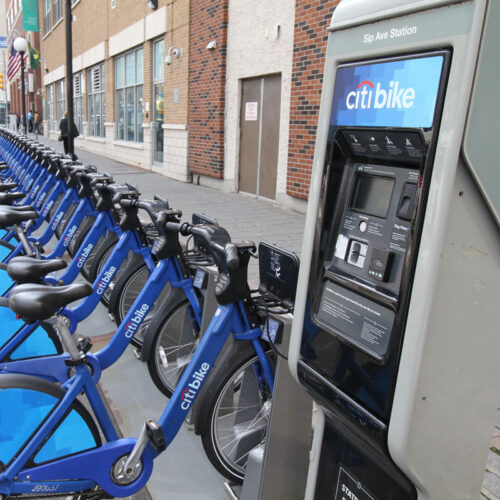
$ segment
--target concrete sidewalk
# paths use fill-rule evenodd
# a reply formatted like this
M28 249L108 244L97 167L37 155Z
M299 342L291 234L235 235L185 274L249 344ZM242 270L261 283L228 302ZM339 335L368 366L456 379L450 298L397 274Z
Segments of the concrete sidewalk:
M196 211L217 219L221 225L227 229L233 241L250 240L256 242L267 241L300 254L305 216L299 213L278 208L271 202L235 193L226 193L205 187L175 181L158 174L146 171L77 149L76 153L83 164L95 164L100 172L109 172L118 183L130 182L138 186L143 198L152 198L156 192L169 201L171 208L183 210L183 220L190 221L192 213ZM224 479L213 469L205 456L199 437L194 435L191 426L184 424L179 434L168 449L155 462L155 468L146 490L133 497L137 500L151 498L158 500L169 497L177 499L210 499L219 500L226 497L223 486ZM158 418L168 400L153 386L145 365L137 361L130 347L117 362L103 373L101 386L115 415L117 422L125 436L137 436L142 423L148 417ZM485 475L483 485L477 496L483 499L500 500L500 413L494 430L490 450L485 450ZM101 345L105 345L105 337L114 331L114 323L110 322L105 308L101 306L82 326L80 333L91 336L98 336ZM252 259L248 277L255 285L258 280L257 262ZM57 150L62 150L62 143L40 138L40 142L44 142Z

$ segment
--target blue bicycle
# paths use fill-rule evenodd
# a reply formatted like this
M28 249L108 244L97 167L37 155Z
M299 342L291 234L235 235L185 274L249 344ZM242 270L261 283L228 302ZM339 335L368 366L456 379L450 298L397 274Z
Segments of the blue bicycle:
M72 493L84 498L124 497L135 493L145 485L152 471L154 458L171 443L190 410L229 335L237 340L251 342L262 368L262 387L273 388L273 369L261 343L262 330L252 307L252 298L247 282L247 268L250 255L256 250L252 242L233 244L225 238L217 241L217 232L210 228L167 221L163 224L166 231L181 231L183 235L194 234L203 238L220 271L216 294L219 306L191 361L187 366L164 412L158 420L149 420L144 424L138 439L118 438L106 408L97 389L95 367L88 364L88 357L75 343L62 317L51 318L69 355L68 363L74 373L62 386L27 375L9 375L0 377L0 493L6 496L24 494L36 496ZM19 286L10 295L9 302L14 311L30 321L47 320L68 304L91 293L89 286L77 284L60 290L48 287ZM147 292L140 293L129 315L126 328L112 340L99 357L101 368L121 354L128 343L133 331L142 320L147 309ZM159 263L151 277L154 282L164 282L166 268ZM92 414L79 401L79 394L86 395Z

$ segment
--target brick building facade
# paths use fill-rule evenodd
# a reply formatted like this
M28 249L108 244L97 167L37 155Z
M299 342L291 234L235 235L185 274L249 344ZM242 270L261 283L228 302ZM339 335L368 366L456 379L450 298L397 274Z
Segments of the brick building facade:
M156 8L149 8L147 1L121 0L113 2L98 0L77 0L72 6L73 66L73 90L75 105L75 122L81 134L75 141L75 147L95 152L130 164L160 172L183 181L188 180L187 155L187 123L189 39L189 0L159 0ZM67 96L66 82L65 27L59 7L61 0L48 0L39 3L39 16L43 20L42 57L44 70L45 108L44 119L46 134L54 138L59 135L58 124L66 109L65 100ZM170 58L170 63L164 63L166 57Z
M227 43L228 9L229 0L200 0L191 2L190 21L191 28L190 45L189 80L189 163L191 173L203 174L220 179L224 174L224 127Z
M81 132L75 146L170 176L179 180L195 182L228 191L242 191L274 200L280 205L305 210L313 158L328 26L333 10L340 0L274 0L258 5L241 0L159 0L157 10L149 10L146 1L124 0L104 3L100 0L77 0L73 6L73 64L76 120ZM58 123L64 110L65 78L64 23L55 17L57 0L40 2L40 18L45 25L41 42L45 97L45 128L52 137L58 136ZM249 160L257 164L256 172L247 175ZM127 82L133 65L136 69L134 82ZM260 172L264 167L272 173Z
M287 182L287 195L307 200L316 138L316 132L323 80L323 75L328 34L327 29L330 23L335 6L339 4L340 0L331 1L323 0L297 0L296 7L295 34L293 54L293 74L290 107L290 127Z

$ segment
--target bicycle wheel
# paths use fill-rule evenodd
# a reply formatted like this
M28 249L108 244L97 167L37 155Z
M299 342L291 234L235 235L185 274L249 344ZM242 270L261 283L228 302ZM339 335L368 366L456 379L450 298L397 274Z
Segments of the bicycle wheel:
M120 280L117 280L115 289L117 289L118 297L114 302L113 314L116 325L119 326L126 315L132 306L135 300L149 278L150 272L146 264L144 263L127 276L120 276ZM150 309L146 317L130 342L136 347L141 348L143 341L143 337L149 324L150 324L155 314L157 306L168 293L171 285L167 285L160 294L160 295Z
M166 317L161 326L157 329L150 354L147 362L150 375L157 388L168 397L170 398L184 369L190 361L199 343L199 329L191 305L187 299L180 304Z
M213 391L214 396L210 399L204 401L203 406L198 409L200 419L205 419L208 424L201 436L203 445L208 458L216 469L228 479L239 483L243 481L249 453L266 439L268 422L271 414L272 394L263 376L263 371L257 356L253 355L250 359L239 363L228 371L218 389ZM271 350L265 354L271 357Z

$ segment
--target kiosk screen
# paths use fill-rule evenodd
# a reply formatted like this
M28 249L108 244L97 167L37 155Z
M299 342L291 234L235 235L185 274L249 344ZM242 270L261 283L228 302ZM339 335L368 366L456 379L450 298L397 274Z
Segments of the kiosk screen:
M386 177L381 177L366 175L358 175L356 181L351 204L352 209L366 214L382 218L386 218L390 204L394 183L394 179Z

